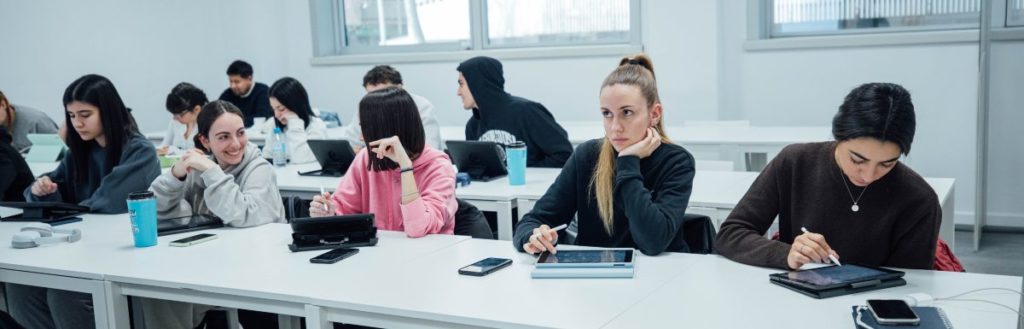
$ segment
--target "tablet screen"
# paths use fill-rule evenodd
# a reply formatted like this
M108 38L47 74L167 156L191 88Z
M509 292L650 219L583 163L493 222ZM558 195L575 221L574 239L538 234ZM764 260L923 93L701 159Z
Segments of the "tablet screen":
M807 270L791 272L787 274L788 279L795 281L817 286L826 286L838 284L843 284L868 280L889 274L882 271L850 264L842 266L830 266Z
M544 253L538 261L538 263L555 264L603 263L627 263L632 262L632 250L562 250L554 254Z

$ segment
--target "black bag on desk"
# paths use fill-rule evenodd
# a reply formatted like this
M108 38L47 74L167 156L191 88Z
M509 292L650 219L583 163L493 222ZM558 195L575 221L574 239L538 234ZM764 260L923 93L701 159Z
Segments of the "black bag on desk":
M297 218L291 221L293 243L289 244L289 249L294 252L313 250L332 249L342 247L376 246L377 240L377 230L374 224L374 214L357 214L352 215L306 218Z

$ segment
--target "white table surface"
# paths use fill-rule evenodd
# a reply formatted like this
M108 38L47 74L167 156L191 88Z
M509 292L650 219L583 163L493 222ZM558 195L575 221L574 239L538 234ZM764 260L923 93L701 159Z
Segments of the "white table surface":
M695 269L677 277L644 300L606 325L605 328L642 328L671 327L681 323L694 328L854 328L850 306L863 305L867 299L899 299L910 293L924 292L936 297L946 297L976 289L994 287L1021 291L1021 277L917 270L906 270L907 285L898 287L824 299L815 299L769 283L768 275L781 270L749 266L733 262L717 255L700 255L679 254L675 256L691 259ZM934 304L943 308L955 328L1015 328L1017 315L996 306L982 303L949 301ZM1003 291L989 291L967 296L992 301L1016 308L1020 306L1020 295Z

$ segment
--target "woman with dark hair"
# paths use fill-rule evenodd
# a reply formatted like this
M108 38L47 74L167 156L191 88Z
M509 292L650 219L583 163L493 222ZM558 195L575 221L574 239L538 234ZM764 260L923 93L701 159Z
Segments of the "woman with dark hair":
M289 76L278 80L270 87L269 96L274 115L274 120L267 120L260 129L269 142L275 127L279 128L283 134L286 142L286 150L287 158L293 163L303 163L312 162L316 160L307 143L308 139L327 139L326 124L314 114L306 91L299 81ZM270 159L272 153L265 149L263 156Z
M260 157L258 148L247 140L242 112L229 102L218 100L204 105L196 120L198 132L195 137L196 148L185 152L181 160L169 171L161 175L152 182L151 189L158 200L157 207L158 216L161 220L196 215L203 215L221 219L226 225L236 227L249 227L274 222L285 222L284 209L273 168L270 163ZM143 299L144 318L149 328L193 328L199 324L204 314L210 307L186 303L148 299Z
M310 206L311 216L325 216L338 214L375 213L375 226L382 230L404 231L408 237L420 237L430 234L454 234L454 217L457 207L455 196L455 173L449 158L444 152L436 150L425 144L425 135L418 108L409 94L399 87L391 87L367 93L358 105L363 140L368 141L368 147L360 151L337 187L335 193L316 196Z
M655 255L667 251L688 251L688 246L678 237L691 192L694 175L694 160L685 148L670 141L664 130L663 106L659 96L651 59L643 54L624 57L601 84L599 102L606 137L582 143L569 158L558 177L529 213L516 226L512 244L519 250L534 254L544 251L555 253L559 234L550 228L570 222L576 216L579 230L574 244L601 247L633 247L648 255Z
M2 91L0 91L0 126L3 126L13 138L12 146L21 152L27 151L32 145L26 136L29 134L56 134L58 131L58 126L53 120L44 113L36 109L20 105L16 106L10 102Z
M878 266L921 269L932 269L941 216L941 210L936 194L921 176L899 161L901 155L909 154L916 127L914 108L909 92L899 85L888 83L868 83L855 88L847 95L832 123L835 141L829 142L789 145L769 163L722 225L716 241L716 250L724 256L740 263L796 270L806 264L828 262L831 256L846 262ZM770 240L763 237L777 216L779 221L779 241Z
M68 86L63 97L67 130L65 141L70 150L55 170L39 177L24 193L28 201L56 201L83 205L98 213L123 213L127 211L126 199L129 193L146 189L149 183L160 174L160 166L152 143L140 134L130 111L125 106L114 85L106 77L90 74L77 79ZM22 324L31 324L49 328L91 328L95 325L90 294L10 284L7 290L11 315Z
M190 83L183 82L176 85L167 96L165 104L166 110L172 114L173 120L169 123L166 134L162 142L157 148L158 155L178 155L195 147L193 140L197 132L196 125L196 118L201 109L208 101L207 97L203 91Z

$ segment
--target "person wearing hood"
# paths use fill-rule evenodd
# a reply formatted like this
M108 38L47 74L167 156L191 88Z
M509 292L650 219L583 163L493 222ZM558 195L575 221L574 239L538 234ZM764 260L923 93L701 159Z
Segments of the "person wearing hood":
M573 152L573 147L569 141L566 132L555 120L552 114L542 105L536 102L509 94L504 89L503 67L500 61L490 57L478 56L462 62L457 69L460 73L458 95L462 99L463 107L473 113L466 125L466 140L492 141L505 146L517 141L525 142L527 149L527 166L561 168Z
M358 106L362 136L368 147L361 150L338 185L334 194L326 193L314 197L309 210L313 217L334 215L374 213L376 227L383 230L402 231L409 237L416 238L431 234L454 234L454 218L457 207L455 196L455 174L448 155L426 144L424 130L416 104L408 92L399 87L390 87L370 92L365 95Z
M285 222L283 205L272 165L261 157L258 148L247 141L242 112L229 102L218 100L204 105L197 118L198 133L195 138L195 148L185 153L180 161L169 171L159 176L150 187L158 201L157 208L158 216L161 220L196 215L204 215L221 219L225 225L236 227L249 227L274 222ZM144 298L142 302L144 318L148 328L194 328L200 323L209 306ZM206 156L204 152L212 154L212 159Z

